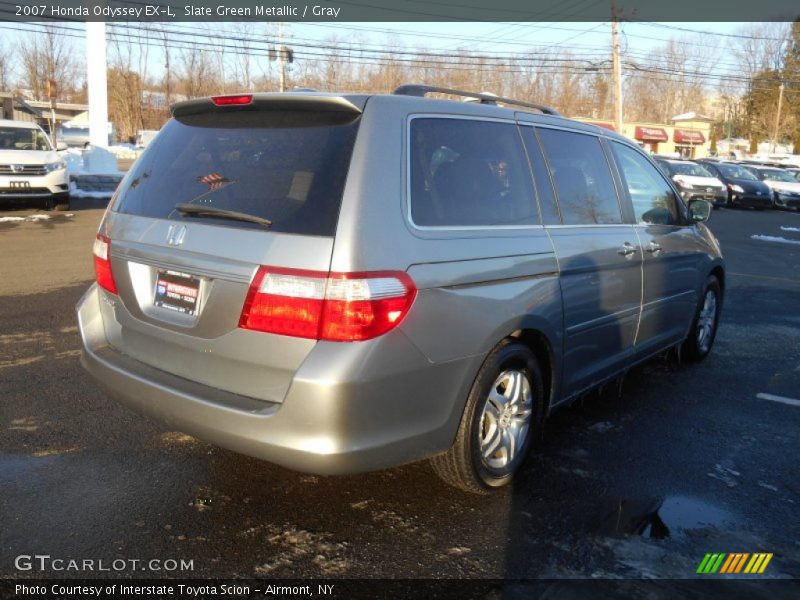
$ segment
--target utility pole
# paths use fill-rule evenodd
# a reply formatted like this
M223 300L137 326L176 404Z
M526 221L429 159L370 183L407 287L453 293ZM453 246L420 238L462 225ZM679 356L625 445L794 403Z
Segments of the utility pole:
M107 71L106 42L106 27L105 22L86 22L86 32L87 79L90 129L90 143L96 147L108 147L108 141Z
M611 20L613 76L614 102L614 117L615 127L618 133L623 134L623 128L622 83L620 53L617 25L617 13L614 0L611 1Z
M277 54L277 58L279 66L279 92L285 92L286 84L286 62L285 49L283 43L283 23L279 21L278 27L279 37L279 41Z
M779 87L779 92L777 110L775 124L773 132L772 141L772 152L775 153L776 151L777 142L779 130L780 118L784 89L784 85L782 82Z

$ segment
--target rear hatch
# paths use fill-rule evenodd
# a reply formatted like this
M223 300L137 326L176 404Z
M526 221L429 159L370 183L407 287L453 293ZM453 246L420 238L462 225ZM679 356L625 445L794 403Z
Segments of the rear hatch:
M190 101L175 106L173 117L127 174L99 233L109 239L111 270L119 301L105 311L105 328L110 345L121 352L158 369L229 392L272 402L281 402L295 372L317 341L313 339L252 331L239 326L249 289L260 265L328 272L337 221L361 114L366 99L316 95L274 95L239 96L229 105L225 99Z

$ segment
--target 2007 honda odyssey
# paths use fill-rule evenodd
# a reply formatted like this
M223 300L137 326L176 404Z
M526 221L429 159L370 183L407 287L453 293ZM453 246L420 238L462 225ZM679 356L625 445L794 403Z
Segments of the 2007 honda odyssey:
M389 95L343 95L307 92L224 96L178 103L171 119L126 176L100 226L94 248L97 280L77 305L85 367L117 400L176 428L230 449L302 471L329 474L360 472L428 458L444 480L469 491L483 492L510 482L551 409L672 347L693 359L703 358L712 348L723 297L724 265L717 241L703 223L711 209L706 201L683 202L673 185L635 144L612 132L563 118L545 107L481 94L405 85ZM473 102L425 98L430 91L470 97Z

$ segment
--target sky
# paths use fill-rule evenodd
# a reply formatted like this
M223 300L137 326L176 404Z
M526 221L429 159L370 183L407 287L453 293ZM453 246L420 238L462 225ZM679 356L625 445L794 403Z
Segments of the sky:
M305 42L322 41L334 35L344 41L355 39L374 47L388 47L393 40L398 40L408 49L424 48L431 51L450 51L462 48L473 51L507 55L522 52L533 46L547 46L586 55L593 51L598 53L598 60L607 59L610 46L610 23L550 22L503 23L448 22L442 23L304 23L287 23L283 28L289 46L292 39ZM633 59L666 43L670 38L681 37L694 47L719 54L718 73L737 72L727 46L731 43L737 43L736 37L729 37L750 24L733 22L661 23L627 23L621 24L621 47L623 54ZM19 29L31 29L31 24L6 23L0 23L0 44L13 47L22 36L31 35ZM150 73L155 75L162 68L161 61L154 52ZM196 28L203 25L196 23L168 23L171 28ZM80 47L80 39L75 39L76 47ZM77 28L82 28L81 24L72 24Z

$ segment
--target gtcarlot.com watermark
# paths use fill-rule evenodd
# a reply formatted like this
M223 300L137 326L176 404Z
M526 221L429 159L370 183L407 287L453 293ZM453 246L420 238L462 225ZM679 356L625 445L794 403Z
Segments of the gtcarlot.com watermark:
M56 557L49 555L36 554L34 555L20 555L15 558L14 565L18 571L49 572L84 572L88 573L144 571L157 573L172 572L189 572L194 570L194 563L193 559L154 558L148 559L126 558L106 559L84 558L80 559Z

